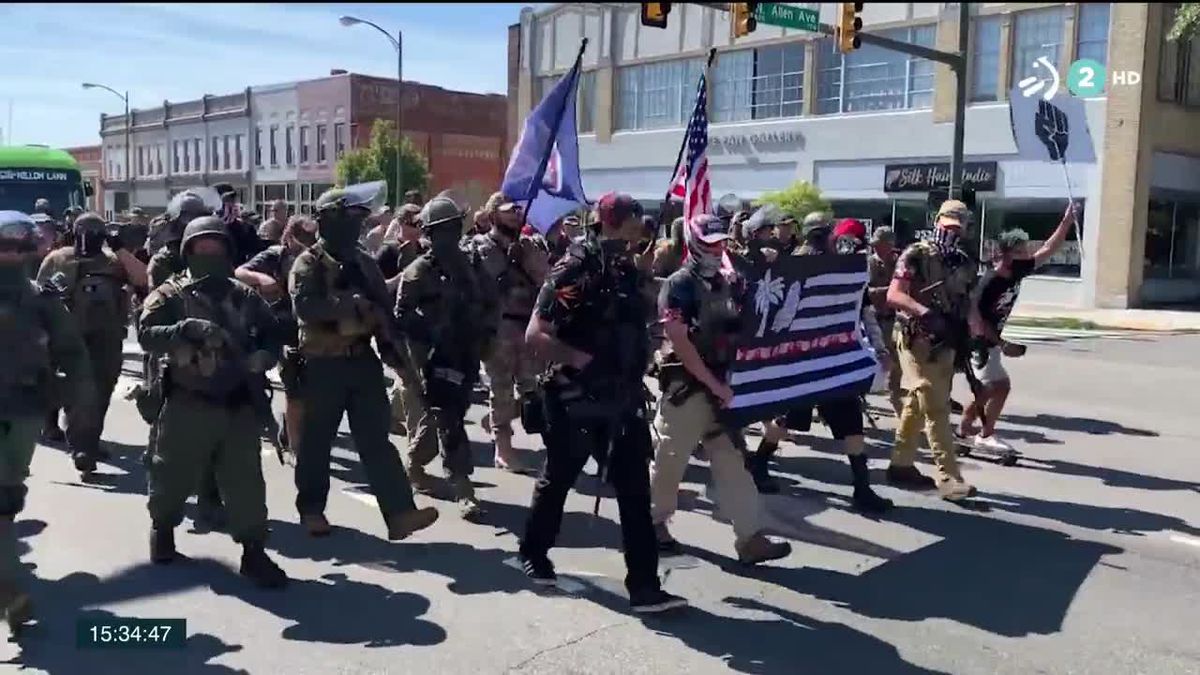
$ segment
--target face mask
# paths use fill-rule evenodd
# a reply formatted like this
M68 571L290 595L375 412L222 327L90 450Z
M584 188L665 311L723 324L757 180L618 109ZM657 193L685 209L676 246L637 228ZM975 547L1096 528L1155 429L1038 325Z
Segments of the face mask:
M936 227L933 233L932 241L937 248L944 253L956 249L961 236L961 231L957 228Z
M826 228L816 228L805 234L805 243L814 250L821 252L825 252L828 248L830 231Z
M431 249L436 252L444 253L454 250L458 248L459 238L457 233L454 228L446 227L436 227L427 232L427 236L429 240Z
M365 218L348 211L340 217L331 215L323 216L319 221L319 230L320 236L332 250L342 252L352 249L357 243L360 231Z
M206 283L216 286L228 285L229 279L233 272L233 266L228 256L224 254L201 254L193 253L187 257L187 267L192 279L206 279Z
M104 241L104 233L93 231L81 231L76 233L76 254L81 257L93 257L101 254Z

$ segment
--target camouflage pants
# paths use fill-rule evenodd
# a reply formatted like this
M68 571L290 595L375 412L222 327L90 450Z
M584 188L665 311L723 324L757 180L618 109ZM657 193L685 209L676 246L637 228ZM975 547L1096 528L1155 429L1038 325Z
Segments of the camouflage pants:
M490 384L490 419L493 433L506 431L511 434L511 422L519 417L519 405L517 396L537 390L537 376L540 370L538 362L525 344L523 335L510 337L498 337L493 352L484 365Z
M29 467L43 422L39 415L15 416L0 417L0 582L9 582L17 579L21 572L16 536L12 521L24 508L27 489L24 483L29 474Z
M97 394L95 405L84 408L72 406L67 408L67 435L69 446L73 452L95 453L99 448L104 422L112 394L120 375L124 357L123 350L124 333L116 331L103 331L84 335L88 351L90 367Z

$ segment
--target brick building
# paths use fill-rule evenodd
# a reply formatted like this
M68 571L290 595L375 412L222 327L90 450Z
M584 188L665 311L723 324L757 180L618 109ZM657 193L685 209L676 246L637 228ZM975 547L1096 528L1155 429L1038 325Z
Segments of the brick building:
M91 186L93 193L88 199L88 208L95 210L104 204L104 192L101 167L101 159L102 153L100 145L74 147L65 149L80 165L82 179Z
M160 108L132 111L130 171L125 168L125 116L101 116L102 158L101 169L110 194L95 202L111 213L136 204L153 212L163 209L172 195L192 186L232 183L245 204L261 211L266 201L286 199L293 212L307 212L320 193L335 183L335 162L345 151L366 145L375 119L395 119L397 81L334 70L328 77L273 85L252 86L234 94L178 103L165 102ZM509 147L506 122L507 106L505 95L459 92L413 82L404 82L403 133L429 161L431 194L451 187L475 206L500 185Z

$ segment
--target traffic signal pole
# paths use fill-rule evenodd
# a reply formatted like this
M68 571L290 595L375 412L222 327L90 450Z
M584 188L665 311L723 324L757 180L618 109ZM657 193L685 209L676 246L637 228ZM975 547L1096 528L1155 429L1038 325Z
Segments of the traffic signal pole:
M950 198L960 199L962 195L962 181L965 127L966 87L966 69L969 34L969 3L959 2L958 53L946 52L860 31L856 33L862 43L876 45L890 50L908 54L947 65L954 72L956 85L949 190ZM823 23L818 26L823 34L834 36L837 32L833 26Z

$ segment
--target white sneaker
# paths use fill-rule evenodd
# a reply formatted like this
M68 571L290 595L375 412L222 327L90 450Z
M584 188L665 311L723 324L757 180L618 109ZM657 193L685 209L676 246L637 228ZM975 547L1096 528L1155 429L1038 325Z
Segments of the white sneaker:
M997 453L1005 453L1014 451L1013 447L993 434L993 435L985 437L981 435L976 435L973 440L973 445L977 448Z

